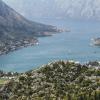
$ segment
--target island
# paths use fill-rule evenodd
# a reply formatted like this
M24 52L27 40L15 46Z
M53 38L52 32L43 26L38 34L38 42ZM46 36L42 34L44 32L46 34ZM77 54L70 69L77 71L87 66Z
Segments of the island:
M96 46L100 46L100 38L94 38L96 39L92 39L94 45Z

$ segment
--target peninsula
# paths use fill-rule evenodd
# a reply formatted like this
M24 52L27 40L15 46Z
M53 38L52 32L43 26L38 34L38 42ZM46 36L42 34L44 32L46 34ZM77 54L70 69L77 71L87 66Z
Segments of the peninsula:
M62 32L62 30L61 29L57 29L57 27L49 25L45 25L40 23L29 21L29 20L25 18L14 10L14 9L11 8L1 0L0 1L0 55L3 54L5 54L18 49L24 47L31 45L33 45L37 43L38 41L38 37L43 36L49 36L53 34L54 33L58 32Z

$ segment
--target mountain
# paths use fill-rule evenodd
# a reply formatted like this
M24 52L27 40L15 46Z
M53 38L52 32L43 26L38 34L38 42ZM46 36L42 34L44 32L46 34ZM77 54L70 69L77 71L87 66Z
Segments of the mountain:
M98 0L27 0L29 1L25 0L19 0L21 1L15 0L3 0L5 1L11 6L18 11L24 15L28 18L39 17L52 17L56 18L54 17L67 18L69 17L74 18L89 18L100 19L100 1Z
M20 37L17 35L25 35L29 34L27 35L33 35L31 34L39 36L38 35L39 32L40 34L40 31L42 35L42 32L49 31L52 31L53 29L53 27L51 26L44 25L39 23L33 22L30 21L26 19L18 13L8 6L1 0L0 1L0 38L1 36L5 36L5 35L9 37L11 35L17 36Z
M97 62L91 62L88 64L81 65L81 64L75 62L69 61L59 61L51 63L50 63L41 67L38 69L29 71L21 74L9 81L3 86L1 87L0 92L0 100L100 100L100 64Z
M0 1L0 54L9 52L10 50L14 50L20 48L20 47L29 45L30 43L33 44L37 42L35 41L37 41L35 37L41 36L45 36L51 34L50 32L57 32L57 31L56 27L48 25L46 25L39 23L33 22L28 20L14 10L7 5L1 0Z

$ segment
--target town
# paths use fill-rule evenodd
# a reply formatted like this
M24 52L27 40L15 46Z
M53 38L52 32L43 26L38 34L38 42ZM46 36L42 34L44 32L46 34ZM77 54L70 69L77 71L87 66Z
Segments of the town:
M6 54L13 51L17 50L21 48L34 45L38 43L38 40L36 38L32 37L22 37L24 38L16 39L9 39L3 40L5 41L0 40L0 55Z

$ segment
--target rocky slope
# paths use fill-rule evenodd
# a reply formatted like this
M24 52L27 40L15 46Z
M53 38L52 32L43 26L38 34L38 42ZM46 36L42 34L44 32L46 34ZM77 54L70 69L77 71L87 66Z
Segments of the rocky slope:
M41 23L32 22L26 19L22 16L7 5L1 0L0 1L0 37L2 36L13 37L18 36L18 37L22 35L38 35L40 32L42 35L42 32L49 31L53 31L53 27L51 26L40 24Z
M57 32L57 31L56 27L55 27L49 25L45 25L40 23L33 22L28 20L14 10L7 5L1 0L0 1L0 54L1 54L5 53L4 54L24 46L28 46L30 44L32 45L36 43L37 41L38 40L34 37L42 36L46 36L49 35L53 32Z
M81 64L70 61L57 61L59 62L54 62L47 65L42 66L40 69L34 70L29 71L20 75L19 76L19 77L10 81L0 89L0 100L100 100L100 64L97 62L91 62L88 64L81 65Z
M23 0L17 1L19 0L5 0L7 3L20 12L27 17L30 18L30 13L31 15L31 17L57 17L66 18L70 17L75 18L89 18L100 19L100 1L98 0L38 0L40 1L36 0L28 0L28 1ZM25 9L26 8L28 9Z

